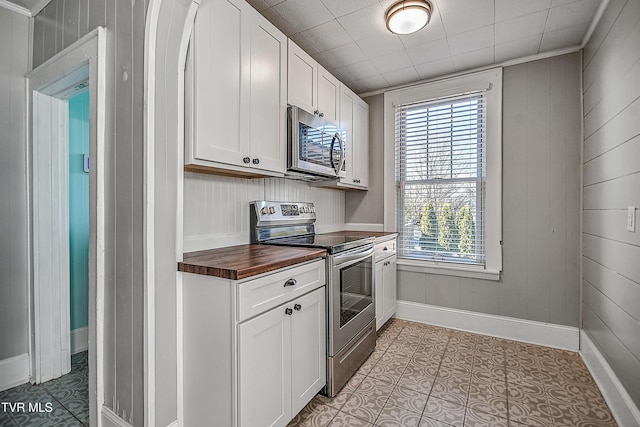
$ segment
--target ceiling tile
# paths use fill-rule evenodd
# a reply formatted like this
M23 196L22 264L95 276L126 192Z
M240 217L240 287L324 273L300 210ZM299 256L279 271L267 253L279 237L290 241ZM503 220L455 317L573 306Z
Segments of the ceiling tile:
M287 0L272 7L280 15L286 17L296 31L295 33L309 29L334 19L330 11L320 2L316 0Z
M487 65L494 63L494 46L471 52L465 53L461 55L453 56L452 59L457 72Z
M448 43L451 54L456 55L477 50L494 45L494 25L488 26L455 36L448 38Z
M378 0L347 0L349 1L341 0L321 0L324 4L336 18L343 16L362 9L367 7L378 3Z
M308 53L312 54L334 48L348 43L352 41L350 37L336 20L332 20L313 28L293 35L290 37Z
M384 32L388 32L384 20L384 11L379 3L377 3L370 6L339 18L338 21L347 32L354 40L358 40L377 34L381 34Z
M335 75L338 79L344 82L348 82L361 79L367 77L369 77L380 74L379 73L371 61L367 60L357 63L353 64L343 67L332 70L331 73Z
M287 36L290 36L300 31L293 27L293 23L282 16L273 8L269 8L260 12L262 15Z
M427 43L428 42L438 40L444 38L446 36L439 12L434 11L432 18L427 26L415 33L406 35L399 35L400 38L405 47L407 48Z
M445 58L451 56L446 38L436 41L406 49L409 56L414 64L420 64Z
M600 3L600 0L582 0L570 3L551 8L549 12L549 16L545 30L546 31L553 31L568 27L591 22Z
M457 35L477 28L481 28L490 25L494 23L494 0L450 0L448 1L441 1L437 2L441 15L444 28L447 36Z
M495 45L495 62L502 62L508 60L522 57L537 54L542 38L542 34L539 34L516 40L505 43Z
M495 0L495 20L498 22L533 13L534 12L542 11L547 12L551 5L551 0Z
M270 7L270 5L264 0L247 0L248 3L255 9L260 12L261 11Z
M548 14L547 9L543 11L537 12L500 22L495 24L495 40L496 44L504 43L515 40L522 39L529 36L543 33Z
M354 85L358 89L352 89L358 93L384 88L389 86L385 79L380 75L376 75L374 76L365 78L349 83Z
M391 86L414 82L419 80L420 78L417 72L413 66L409 67L384 73L382 75L389 85Z
M404 50L404 46L401 42L398 36L387 31L386 33L373 35L360 40L356 42L364 54L370 58L381 56L396 51Z
M446 58L436 61L434 61L422 64L415 65L415 68L419 75L421 79L425 79L433 77L440 76L448 74L455 72L455 68L453 62L451 58Z
M383 73L411 66L412 62L405 50L402 50L385 55L375 58L371 59L371 62L377 70L378 72Z
M543 34L542 40L540 48L540 52L580 45L589 26L588 22L575 26L552 31L548 31Z
M350 43L312 55L319 63L329 70L342 67L366 60L367 58L354 41Z

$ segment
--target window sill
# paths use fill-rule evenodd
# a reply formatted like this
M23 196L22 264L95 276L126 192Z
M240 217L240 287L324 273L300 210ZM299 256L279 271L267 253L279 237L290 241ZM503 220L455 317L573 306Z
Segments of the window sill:
M426 261L403 259L397 258L397 270L423 273L471 278L495 281L500 280L500 271L492 270L487 270L481 267L467 266L457 266L445 265L430 261Z

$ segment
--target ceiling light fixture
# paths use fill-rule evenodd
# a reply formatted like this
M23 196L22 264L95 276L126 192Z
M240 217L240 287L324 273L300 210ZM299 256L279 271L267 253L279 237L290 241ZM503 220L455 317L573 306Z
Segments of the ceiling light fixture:
M392 5L386 12L386 26L390 32L401 35L414 33L427 25L431 17L432 11L432 7L431 3L425 0L403 0Z

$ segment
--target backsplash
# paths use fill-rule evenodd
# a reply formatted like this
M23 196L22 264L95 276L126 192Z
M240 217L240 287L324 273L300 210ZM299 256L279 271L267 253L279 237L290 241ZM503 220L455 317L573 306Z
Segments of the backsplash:
M344 213L345 197L343 191L318 188L312 186L305 182L281 178L247 179L192 173L186 172L184 179L184 209L183 214L184 252L249 243L249 202L256 200L297 201L314 202L318 218L316 225L316 232L329 232L344 229Z

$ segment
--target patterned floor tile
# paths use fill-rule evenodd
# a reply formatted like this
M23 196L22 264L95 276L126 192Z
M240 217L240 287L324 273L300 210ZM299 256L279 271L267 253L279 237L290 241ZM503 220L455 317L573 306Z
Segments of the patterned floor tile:
M387 399L379 395L367 394L356 391L351 396L340 411L346 413L369 423L373 424L385 405Z
M503 395L496 395L481 393L477 393L471 394L471 391L466 406L474 411L479 411L506 419L508 417L507 404L507 398Z
M338 412L339 410L325 405L307 405L288 425L288 427L323 427L327 426Z
M391 405L386 405L376 420L374 425L381 427L396 427L400 426L407 427L419 427L420 425L421 414L417 413L398 407Z
M485 413L472 407L468 407L465 415L464 426L467 427L509 427L508 419Z
M424 394L411 389L406 388L399 386L397 386L388 398L387 405L391 405L420 414L422 414L428 398L428 394Z
M444 423L454 426L462 426L463 424L466 410L465 406L459 405L451 402L431 397L428 400L423 413L423 417L427 417L435 420Z
M469 388L469 383L462 379L451 378L444 380L439 379L441 378L437 378L433 385L430 395L439 399L446 400L463 406L467 404Z
M346 413L339 411L336 415L328 425L330 427L370 427L374 424L365 421Z

